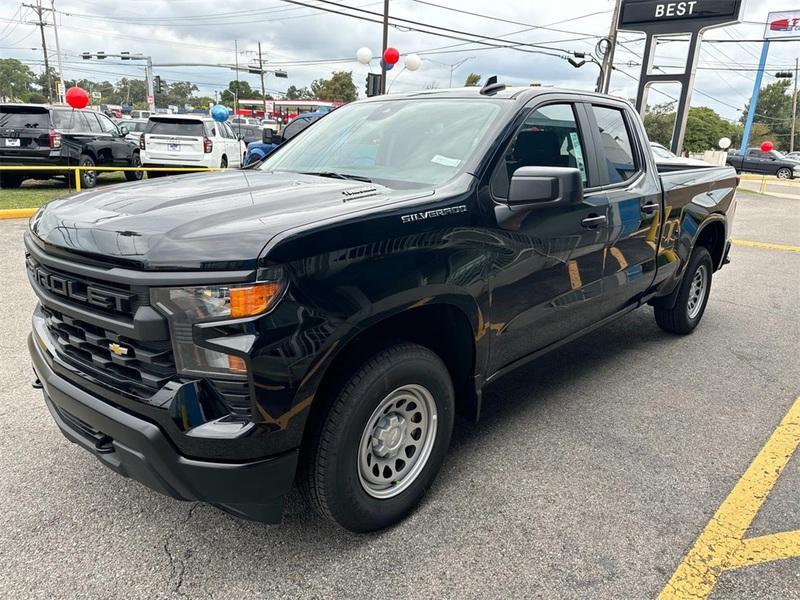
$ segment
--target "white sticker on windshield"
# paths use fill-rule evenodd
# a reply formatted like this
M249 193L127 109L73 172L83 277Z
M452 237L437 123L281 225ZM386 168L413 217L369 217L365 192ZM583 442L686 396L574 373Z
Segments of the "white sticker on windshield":
M587 181L587 177L584 159L577 132L570 132L570 138L577 166L581 174L582 179L585 183Z
M439 164L445 166L454 168L459 166L462 160L459 159L451 158L436 154L431 160L431 162Z

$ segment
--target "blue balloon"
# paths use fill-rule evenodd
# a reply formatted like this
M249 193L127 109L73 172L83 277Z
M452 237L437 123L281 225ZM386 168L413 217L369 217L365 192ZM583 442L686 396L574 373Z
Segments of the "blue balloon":
M218 122L223 122L227 120L229 115L228 109L223 105L216 104L212 107L211 111L211 115L214 120Z
M390 64L386 63L382 58L380 62L381 67L388 71L392 70L394 66L394 64Z

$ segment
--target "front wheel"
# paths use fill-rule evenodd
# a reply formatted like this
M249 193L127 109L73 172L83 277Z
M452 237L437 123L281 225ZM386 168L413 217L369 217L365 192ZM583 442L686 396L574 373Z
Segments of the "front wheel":
M20 187L24 179L22 173L2 173L0 176L0 188L7 189L12 189Z
M304 451L305 456L299 481L301 491L318 513L351 531L364 532L382 529L399 521L414 509L438 473L449 445L454 419L454 392L449 372L440 358L427 348L412 343L402 343L382 351L361 365L338 390L327 411L312 426L312 436Z
M672 308L655 307L654 311L657 324L664 330L672 333L685 334L691 333L699 323L704 313L709 297L712 280L713 264L708 250L703 247L696 247L691 256L681 283L675 304Z
M792 177L792 171L788 168L783 168L779 169L776 174L777 178L785 180L793 178Z

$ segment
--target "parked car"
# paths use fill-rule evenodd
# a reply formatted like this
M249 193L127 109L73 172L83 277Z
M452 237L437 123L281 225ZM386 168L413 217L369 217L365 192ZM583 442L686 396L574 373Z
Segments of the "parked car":
M156 115L149 118L145 131L140 138L140 148L142 152L142 164L146 166L224 168L241 166L246 150L245 144L240 141L227 122L217 122L206 115Z
M51 202L32 217L25 239L30 282L39 298L28 346L45 402L61 432L115 471L179 499L204 501L245 518L276 523L294 481L318 513L354 532L389 527L411 512L430 487L447 454L456 412L477 420L484 387L523 364L642 306L654 306L656 324L672 334L691 334L703 318L715 272L727 262L738 178L730 166L659 173L638 113L627 101L611 96L546 88L508 88L495 83L479 88L395 94L349 103L303 131L254 169L143 182L108 193L93 192ZM670 342L658 353L680 354L680 345ZM640 321L626 321L634 338ZM725 327L724 308L713 325Z
M269 129L275 133L280 132L280 124L277 120L273 119L263 119L261 122L261 126L266 129Z
M708 167L713 165L702 160L678 156L661 144L654 142L650 142L650 146L657 164L661 170L667 170L673 167L678 169L685 168L689 166L702 167Z
M263 129L259 126L249 125L233 124L232 128L234 132L246 145L252 142L262 140L263 135L262 133Z
M228 122L232 125L247 125L260 126L261 123L259 119L250 117L235 116L230 118Z
M788 158L776 150L765 152L758 148L749 148L744 156L737 153L729 154L725 163L735 168L737 172L746 172L771 175L775 175L780 179L791 179L795 177L800 177L800 161Z
M132 110L129 114L130 118L135 119L147 119L153 114L149 111L143 110Z
M136 167L141 165L138 146L124 139L128 132L126 127L119 127L105 115L89 110L76 110L65 107L30 104L0 104L0 166L47 166L54 167L79 166L88 167L101 166ZM18 188L25 179L47 179L61 174L73 178L73 171L30 171L0 172L0 188ZM85 170L80 172L80 181L83 188L92 188L97 182L97 171ZM125 172L125 177L130 181L142 179L142 172Z
M117 125L120 127L125 127L128 131L125 137L129 141L139 146L139 139L146 127L148 120L146 119L122 119L117 121Z
M287 141L297 135L311 124L327 114L327 112L309 112L297 117L284 126L283 132L276 135L272 129L265 128L262 132L262 139L259 141L253 141L247 144L247 153L245 157L244 165L249 166L261 160L281 144Z
M791 152L786 154L785 157L786 158L790 160L800 161L800 152L796 151L795 152Z

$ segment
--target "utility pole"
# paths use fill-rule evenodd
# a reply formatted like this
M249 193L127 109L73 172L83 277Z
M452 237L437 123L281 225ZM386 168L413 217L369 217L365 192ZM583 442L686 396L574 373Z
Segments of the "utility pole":
M800 59L796 58L793 99L792 106L792 117L790 143L790 152L794 152L797 114L798 90L798 75L800 75Z
M261 42L259 40L258 45L258 54L261 86L264 116L263 118L266 119L268 118L267 109L267 104L266 95L264 74L262 54L261 46Z
M381 94L386 94L386 86L387 70L383 57L388 46L388 36L389 14L389 0L384 0L383 31L383 36L381 56Z
M235 62L236 84L236 88L234 96L234 104L233 109L234 115L238 114L237 111L237 105L239 94L239 86L240 88L239 79L238 52L238 40L235 40Z
M47 84L47 94L48 102L52 102L52 82L49 67L49 63L44 30L45 24L43 20L43 12L49 9L44 9L41 4L41 0L37 0L37 4L23 4L23 6L30 8L36 12L38 19L38 25L40 29L45 69Z
M54 34L56 46L57 59L60 83L57 87L58 102L65 102L65 82L63 70L62 57L58 33L57 18L53 0L51 0L51 6L50 10L52 13Z
M609 33L609 47L604 56L596 86L596 92L608 93L611 77L613 70L613 64L617 40L617 29L621 7L621 0L616 0Z

